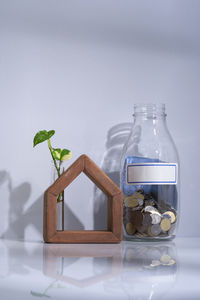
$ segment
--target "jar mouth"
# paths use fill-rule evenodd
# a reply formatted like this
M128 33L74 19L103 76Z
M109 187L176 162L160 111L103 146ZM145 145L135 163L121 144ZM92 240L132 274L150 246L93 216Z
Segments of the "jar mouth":
M134 112L133 116L140 115L153 115L166 116L165 109L165 104L163 103L138 103L134 104Z

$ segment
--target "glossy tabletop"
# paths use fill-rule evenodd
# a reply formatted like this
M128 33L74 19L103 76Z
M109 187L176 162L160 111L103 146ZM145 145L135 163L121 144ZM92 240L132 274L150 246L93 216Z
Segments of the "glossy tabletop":
M45 244L41 243L4 240L0 240L0 300L17 299L23 300L44 298L59 299L140 299L200 299L200 238L178 238L171 242L151 242L147 243L139 242L123 242L117 245L67 245Z

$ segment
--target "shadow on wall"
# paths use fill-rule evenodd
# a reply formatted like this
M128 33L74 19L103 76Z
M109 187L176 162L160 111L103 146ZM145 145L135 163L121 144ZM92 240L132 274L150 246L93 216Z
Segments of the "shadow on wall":
M8 200L9 204L8 215L8 226L6 230L1 234L0 238L10 239L17 240L25 240L25 230L27 226L31 225L38 231L42 239L43 227L43 195L39 196L29 208L25 210L25 206L30 198L31 192L31 186L29 182L25 182L13 188L11 176L7 171L3 170L4 171L0 171L0 186L6 182L8 183L8 188L9 196ZM80 222L67 205L65 203L65 215L72 228L75 230L83 230L84 228L83 224Z
M1 236L1 238L16 239L24 240L25 234L25 230L27 226L31 224L40 232L42 228L42 221L40 216L42 209L42 195L25 211L24 207L28 201L31 193L31 187L30 183L26 182L21 184L16 187L13 187L11 178L10 174L6 171L1 171L0 174L1 174L0 179L2 184L2 173L4 178L3 182L8 182L8 188L9 196L8 200L9 204L8 217L8 227L5 231Z
M106 173L117 186L120 186L120 164L123 147L130 133L132 127L132 123L120 123L110 128L107 134L106 149L103 155L101 166L102 170ZM94 230L107 230L107 198L105 194L99 189L95 185L94 192Z

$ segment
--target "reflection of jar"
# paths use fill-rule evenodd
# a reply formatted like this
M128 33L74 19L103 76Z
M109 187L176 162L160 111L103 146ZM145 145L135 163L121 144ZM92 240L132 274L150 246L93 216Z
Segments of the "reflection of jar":
M123 243L123 268L122 281L123 287L129 296L129 299L161 299L165 298L168 299L168 293L173 290L176 285L178 266L178 259L177 255L176 246L173 242L164 242L154 243L145 242L141 243Z
M126 239L172 239L175 235L175 231L178 219L178 195L179 197L177 182L178 184L178 155L173 141L167 128L166 123L165 104L139 104L134 106L134 121L131 133L124 147L121 162L121 188L124 194L124 234Z

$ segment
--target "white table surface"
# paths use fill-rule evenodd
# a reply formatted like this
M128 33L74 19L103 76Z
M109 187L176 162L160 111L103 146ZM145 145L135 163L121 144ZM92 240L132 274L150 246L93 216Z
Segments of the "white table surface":
M32 242L28 242L4 240L0 240L0 300L15 299L25 300L32 299L63 299L67 300L76 299L148 299L185 299L189 300L194 299L200 299L200 238L178 238L171 242L150 243L123 242L118 245L55 245ZM170 260L171 265L167 265Z

